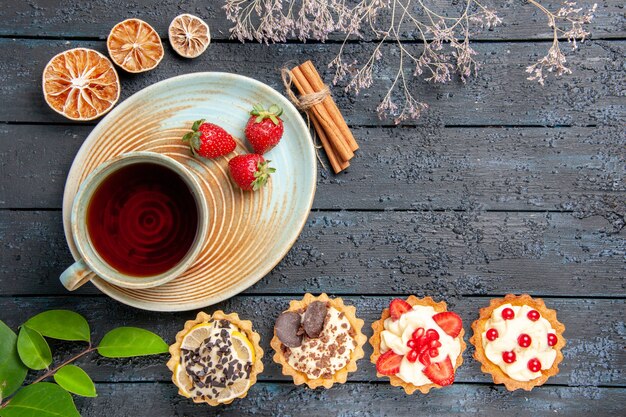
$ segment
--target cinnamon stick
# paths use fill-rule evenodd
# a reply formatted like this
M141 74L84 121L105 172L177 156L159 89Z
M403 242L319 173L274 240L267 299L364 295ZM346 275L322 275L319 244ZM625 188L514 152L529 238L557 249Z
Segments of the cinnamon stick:
M316 117L311 117L312 122L315 130L324 148L331 166L336 174L347 168L350 164L349 161L343 161L339 159L333 147L330 143L326 134L324 130L319 123Z
M351 159L354 154L341 134L341 132L335 124L333 119L324 106L320 105L315 105L310 110L312 115L317 121L327 136L330 143L342 161L347 161ZM291 70L293 81L301 95L313 94L315 91L303 73L300 67L296 67Z
M352 151L356 151L359 147L354 137L332 97L329 95L323 100L322 104L341 133L348 146ZM312 87L314 91L322 91L325 87L322 79L312 62L308 60L299 67L307 80Z

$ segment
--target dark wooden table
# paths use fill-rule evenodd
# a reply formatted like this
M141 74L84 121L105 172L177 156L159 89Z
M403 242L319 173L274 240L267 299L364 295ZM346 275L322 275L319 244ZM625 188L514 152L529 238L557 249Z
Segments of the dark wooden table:
M205 310L229 309L253 320L268 350L274 319L289 301L307 292L327 292L349 300L369 326L393 296L429 295L447 302L463 316L466 333L478 310L493 298L511 292L543 297L567 327L567 345L560 373L532 392L510 392L490 382L468 350L453 387L410 397L375 376L374 366L365 358L346 384L315 392L292 384L266 354L266 369L246 399L218 409L194 404L176 394L163 356L120 361L89 358L79 362L97 381L98 399L75 398L83 416L304 416L401 416L439 414L524 415L623 415L626 411L626 361L624 316L626 299L626 142L625 138L626 32L623 0L600 0L596 19L592 22L593 39L567 58L575 73L542 87L525 79L524 67L545 53L552 39L544 17L522 1L508 1L498 7L506 26L477 36L475 46L484 65L476 79L436 86L418 81L413 88L432 107L421 120L398 127L377 120L375 108L389 83L390 70L381 66L374 88L355 98L336 88L333 92L362 146L349 169L336 177L321 169L313 210L301 236L287 257L264 279L241 295ZM166 57L155 70L139 75L122 74L122 99L157 81L181 74L199 71L227 71L254 77L280 90L279 68L285 63L313 59L322 69L338 50L339 42L269 45L230 41L220 1L138 0L63 1L59 0L3 0L0 15L0 318L14 328L35 313L52 308L68 308L87 316L97 339L108 330L119 325L139 325L157 332L171 343L175 334L196 312L165 314L136 310L109 299L90 285L70 295L59 283L58 276L72 261L62 231L61 202L65 179L73 157L95 123L74 124L52 112L41 97L41 71L48 60L58 52L80 45L106 52L104 38L115 23L130 16L146 19L164 36L171 18L184 11L204 16L212 28L213 42L206 53L196 60L178 59L166 42ZM364 59L370 42L348 44L348 55ZM54 346L64 355L79 348ZM558 1L543 2L556 10Z

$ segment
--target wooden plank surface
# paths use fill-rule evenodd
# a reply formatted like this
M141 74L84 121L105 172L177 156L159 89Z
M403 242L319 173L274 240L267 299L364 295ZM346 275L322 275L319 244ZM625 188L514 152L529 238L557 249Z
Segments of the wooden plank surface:
M622 127L602 128L434 128L421 127L416 129L358 128L353 131L361 144L354 163L343 175L335 176L321 168L319 177L314 209L465 209L468 202L489 210L566 210L579 201L609 201L626 188L626 137ZM0 125L0 176L5 179L0 185L0 208L60 209L65 181L74 156L91 130L90 126Z
M456 384L445 389L432 391L427 395L416 394L409 396L387 384L346 384L327 390L312 391L289 384L259 383L251 388L246 398L232 405L215 408L196 404L176 395L175 389L167 383L123 384L97 384L98 398L77 398L77 404L83 417L101 417L103 410L116 410L116 417L191 416L207 416L236 417L247 416L296 417L300 416L323 417L334 416L357 417L409 417L417 415L439 415L452 416L485 415L499 416L504 412L508 416L545 416L564 415L570 417L602 416L620 415L626 400L625 390L617 389L578 387L547 387L527 393L518 391L513 393L508 392L501 387Z
M425 81L411 82L410 89L431 107L417 123L424 125L532 125L537 126L570 125L622 125L626 119L622 87L626 81L626 73L623 69L623 57L626 53L626 41L591 42L567 60L575 69L574 73L562 79L547 83L545 87L527 80L524 67L546 53L548 46L544 43L515 42L476 44L477 57L484 64L478 77L464 85L458 80L444 85L434 85ZM327 83L333 79L325 65L333 59L340 45L334 44L292 44L269 46L253 44L221 43L212 45L206 53L194 60L179 59L170 51L158 67L151 72L137 75L122 74L122 99L143 88L156 82L173 76L196 71L226 71L254 77L281 91L285 91L279 75L280 68L285 64L311 59L317 63ZM0 39L0 56L15 57L0 63L0 96L7 98L12 105L0 107L0 122L44 122L67 123L66 119L52 111L43 100L40 81L43 68L54 54L73 47L91 47L104 52L105 46L103 41L18 40ZM340 88L333 89L338 104L350 125L380 125L376 110L394 75L395 45L386 45L383 50L392 54L384 60L389 64L374 72L375 82L372 88L356 96L346 93ZM372 48L366 44L346 45L347 56L353 59L363 60L369 57Z
M77 0L4 0L0 14L3 24L0 30L0 36L40 36L105 38L116 23L126 18L135 17L141 18L152 24L162 37L167 38L167 28L174 17L183 12L194 13L206 20L210 26L213 40L229 39L229 30L233 24L225 19L225 12L219 7L224 3L216 0L163 0L155 4L154 2L121 0L100 0L96 2L88 2ZM496 9L503 22L503 26L491 31L484 31L471 38L475 39L487 40L518 39L552 39L552 32L548 26L545 16L534 7L526 2L498 2L493 0L481 2L486 6ZM626 34L626 28L623 21L623 3L618 0L602 0L588 1L580 0L579 5L586 8L597 2L598 7L595 17L588 27L594 38L623 38ZM426 2L432 9L445 16L458 16L465 6L465 1L433 0ZM540 3L555 13L562 4L557 0L544 0ZM405 36L411 40L416 34L410 30ZM334 35L330 39L342 40L342 36ZM366 33L366 39L371 38Z
M529 292L539 295L599 296L624 297L626 293L624 288L626 241L626 227L615 230L608 220L598 215L579 219L570 214L548 213L526 213L469 212L312 212L299 239L285 258L271 273L250 289L249 293L293 293L329 291L342 294L423 294L442 297ZM58 281L59 274L72 263L62 230L61 213L57 211L0 211L0 237L3 247L0 253L0 285L5 295L50 294L68 294ZM89 285L78 294L98 292Z
M557 310L559 320L566 326L565 336L567 343L564 353L565 358L558 375L547 381L547 385L626 387L626 352L623 348L626 336L623 331L626 300L589 300L550 298L545 300L548 306ZM159 314L157 320L154 313L136 310L104 297L28 297L24 298L0 297L0 311L5 311L3 320L14 329L29 317L45 309L66 308L71 305L73 310L85 315L91 325L95 344L113 326L109 317L116 317L116 326L123 325L144 327L161 334L168 343L173 343L177 332L183 327L185 321L195 317L195 312ZM203 310L210 312L220 309L227 312L236 311L243 318L253 319L254 326L261 336L261 347L265 350L264 361L265 369L259 380L269 382L289 382L290 378L282 375L281 370L271 359L273 352L269 344L273 334L273 327L276 317L286 308L291 300L302 296L240 296ZM142 382L151 381L166 382L170 380L171 374L165 366L168 355L119 360L100 358L95 354L78 362L96 380L102 382ZM365 321L364 334L371 336L371 323L379 318L383 309L387 307L391 297L385 296L345 296L343 301L357 308L357 316ZM489 304L489 297L446 298L451 308L463 318L466 343L472 334L471 323L478 317L478 309ZM491 383L491 378L481 372L479 364L472 357L472 347L464 353L465 362L456 374L456 383ZM358 370L349 377L349 382L381 382L385 380L377 379L374 365L368 360L372 350L369 343L365 346L366 357L358 363ZM80 344L55 343L59 351L57 356L66 356L80 348ZM589 323L603 323L599 326L590 326Z

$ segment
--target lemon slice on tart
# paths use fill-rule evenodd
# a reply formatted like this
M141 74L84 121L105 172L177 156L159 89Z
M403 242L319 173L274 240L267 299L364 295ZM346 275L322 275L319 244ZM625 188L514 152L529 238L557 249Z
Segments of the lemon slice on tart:
M210 323L202 323L195 326L190 330L184 338L181 345L181 349L190 350L194 350L201 346L201 345L207 338L211 336L212 331L213 327L213 323L209 322Z
M255 350L253 345L245 335L238 331L234 331L231 335L231 340L233 344L233 348L237 355L239 360L243 362L255 362Z
M173 382L178 386L180 394L188 398L192 397L191 389L193 388L193 384L190 377L186 372L183 365L179 363L176 366L173 376Z

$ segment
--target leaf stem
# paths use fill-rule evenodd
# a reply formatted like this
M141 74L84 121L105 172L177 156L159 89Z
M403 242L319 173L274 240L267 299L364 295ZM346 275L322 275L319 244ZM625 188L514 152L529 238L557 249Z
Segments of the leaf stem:
M74 356L68 359L59 365L54 368L49 370L41 376L29 384L27 385L32 385L38 383L55 374L60 368L73 362L85 355L97 349L97 347L93 347L91 343L89 343L88 348ZM4 402L0 405L0 409L4 408L12 400L10 398Z

